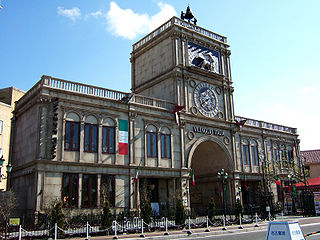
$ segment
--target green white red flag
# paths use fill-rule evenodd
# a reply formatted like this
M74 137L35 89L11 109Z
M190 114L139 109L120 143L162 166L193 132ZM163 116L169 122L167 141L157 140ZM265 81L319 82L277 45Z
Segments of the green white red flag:
M192 181L192 185L195 186L195 181L194 170L192 169L190 174Z
M134 183L136 183L138 179L140 171L140 170L139 166L136 172L136 175L134 179Z
M128 120L119 119L119 154L124 155L128 155Z

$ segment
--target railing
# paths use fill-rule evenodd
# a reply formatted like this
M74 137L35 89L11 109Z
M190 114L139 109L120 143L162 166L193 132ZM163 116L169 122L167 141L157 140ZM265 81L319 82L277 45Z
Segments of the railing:
M281 132L285 132L293 134L296 134L296 128L292 128L276 124L264 122L265 121L260 121L246 118L237 116L234 118L238 121L240 121L246 119L245 126L250 126L262 128L270 130L281 131Z
M64 91L82 94L95 96L113 100L120 101L124 99L130 95L129 93L122 92L93 86L74 82L69 81L55 78L48 76L43 76L40 81L29 90L17 103L17 108L23 102L27 99L32 96L40 89L44 86L47 87L57 89ZM163 100L143 96L134 94L132 98L130 99L130 103L134 103L140 105L147 105L147 106L159 108L171 111L175 110L174 109L174 104Z
M155 30L139 41L133 45L133 50L137 49L152 39L172 26L175 25L181 26L195 31L210 38L217 40L224 43L227 43L227 38L218 34L212 32L193 24L175 17L173 17L168 21Z

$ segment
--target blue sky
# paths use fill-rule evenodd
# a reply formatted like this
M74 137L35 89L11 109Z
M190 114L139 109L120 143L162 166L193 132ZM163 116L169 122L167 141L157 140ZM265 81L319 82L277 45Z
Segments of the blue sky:
M181 10L185 11L188 2L200 26L227 37L231 52L232 76L235 88L234 97L236 115L298 128L302 150L319 149L319 140L320 130L317 125L320 118L320 111L318 105L320 98L320 66L319 62L320 50L320 13L320 0L270 0L266 1L248 0L227 0L223 1L211 0L169 0L165 1L145 0L116 0L112 1L104 0L85 1L81 0L34 0L30 1L14 0L1 0L0 21L0 88L12 86L27 91L39 80L42 75L46 75L122 91L130 91L131 78L130 55L133 44L156 27L174 15L179 16Z

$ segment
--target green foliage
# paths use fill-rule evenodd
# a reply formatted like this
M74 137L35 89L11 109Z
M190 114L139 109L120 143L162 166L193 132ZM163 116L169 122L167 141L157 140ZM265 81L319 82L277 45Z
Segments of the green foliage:
M185 224L184 223L186 218L184 209L182 201L182 199L178 199L176 203L176 204L175 221L177 225Z
M107 228L111 227L113 219L113 218L110 208L109 201L107 200L106 199L102 214L101 219L101 223L103 227Z
M145 200L142 205L141 210L141 217L145 223L146 222L148 224L152 223L151 222L152 212L152 208L150 204L149 200Z
M65 216L62 211L62 202L60 201L56 201L58 202L55 202L53 207L50 212L50 215L52 224L58 223L57 224L58 227L63 228L64 224Z
M237 199L235 205L235 214L237 218L238 218L241 213L242 216L243 212L243 207L240 201L240 199Z
M212 197L210 203L209 201L208 212L208 216L209 220L213 222L216 214L216 209L215 202L213 198Z

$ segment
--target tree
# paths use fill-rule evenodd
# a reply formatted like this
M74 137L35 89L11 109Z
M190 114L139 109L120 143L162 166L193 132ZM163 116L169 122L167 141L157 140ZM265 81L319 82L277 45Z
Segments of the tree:
M212 197L210 203L209 201L208 212L208 216L209 220L213 222L214 220L214 219L216 212L215 202L213 198Z
M180 225L185 223L185 218L186 220L184 208L182 201L182 200L183 199L179 198L176 203L176 204L175 221L177 225Z
M111 227L113 219L113 217L110 209L110 205L108 200L106 200L105 203L103 210L103 212L101 218L101 222L102 226L107 228Z
M238 200L237 198L235 206L235 210L236 218L238 218L241 213L241 216L243 212L243 208L242 205L239 198Z
M49 214L50 214L51 219L51 223L53 224L57 223L57 227L58 226L61 228L63 228L64 224L65 216L63 213L62 208L62 202L60 201L56 201L53 206Z
M7 230L7 227L8 221L12 211L17 205L17 199L15 194L13 190L10 189L10 190L4 192L0 192L0 222L4 223L5 230Z
M146 222L148 224L152 223L151 222L152 210L152 208L148 199L147 199L142 203L141 212L141 217L145 223Z

